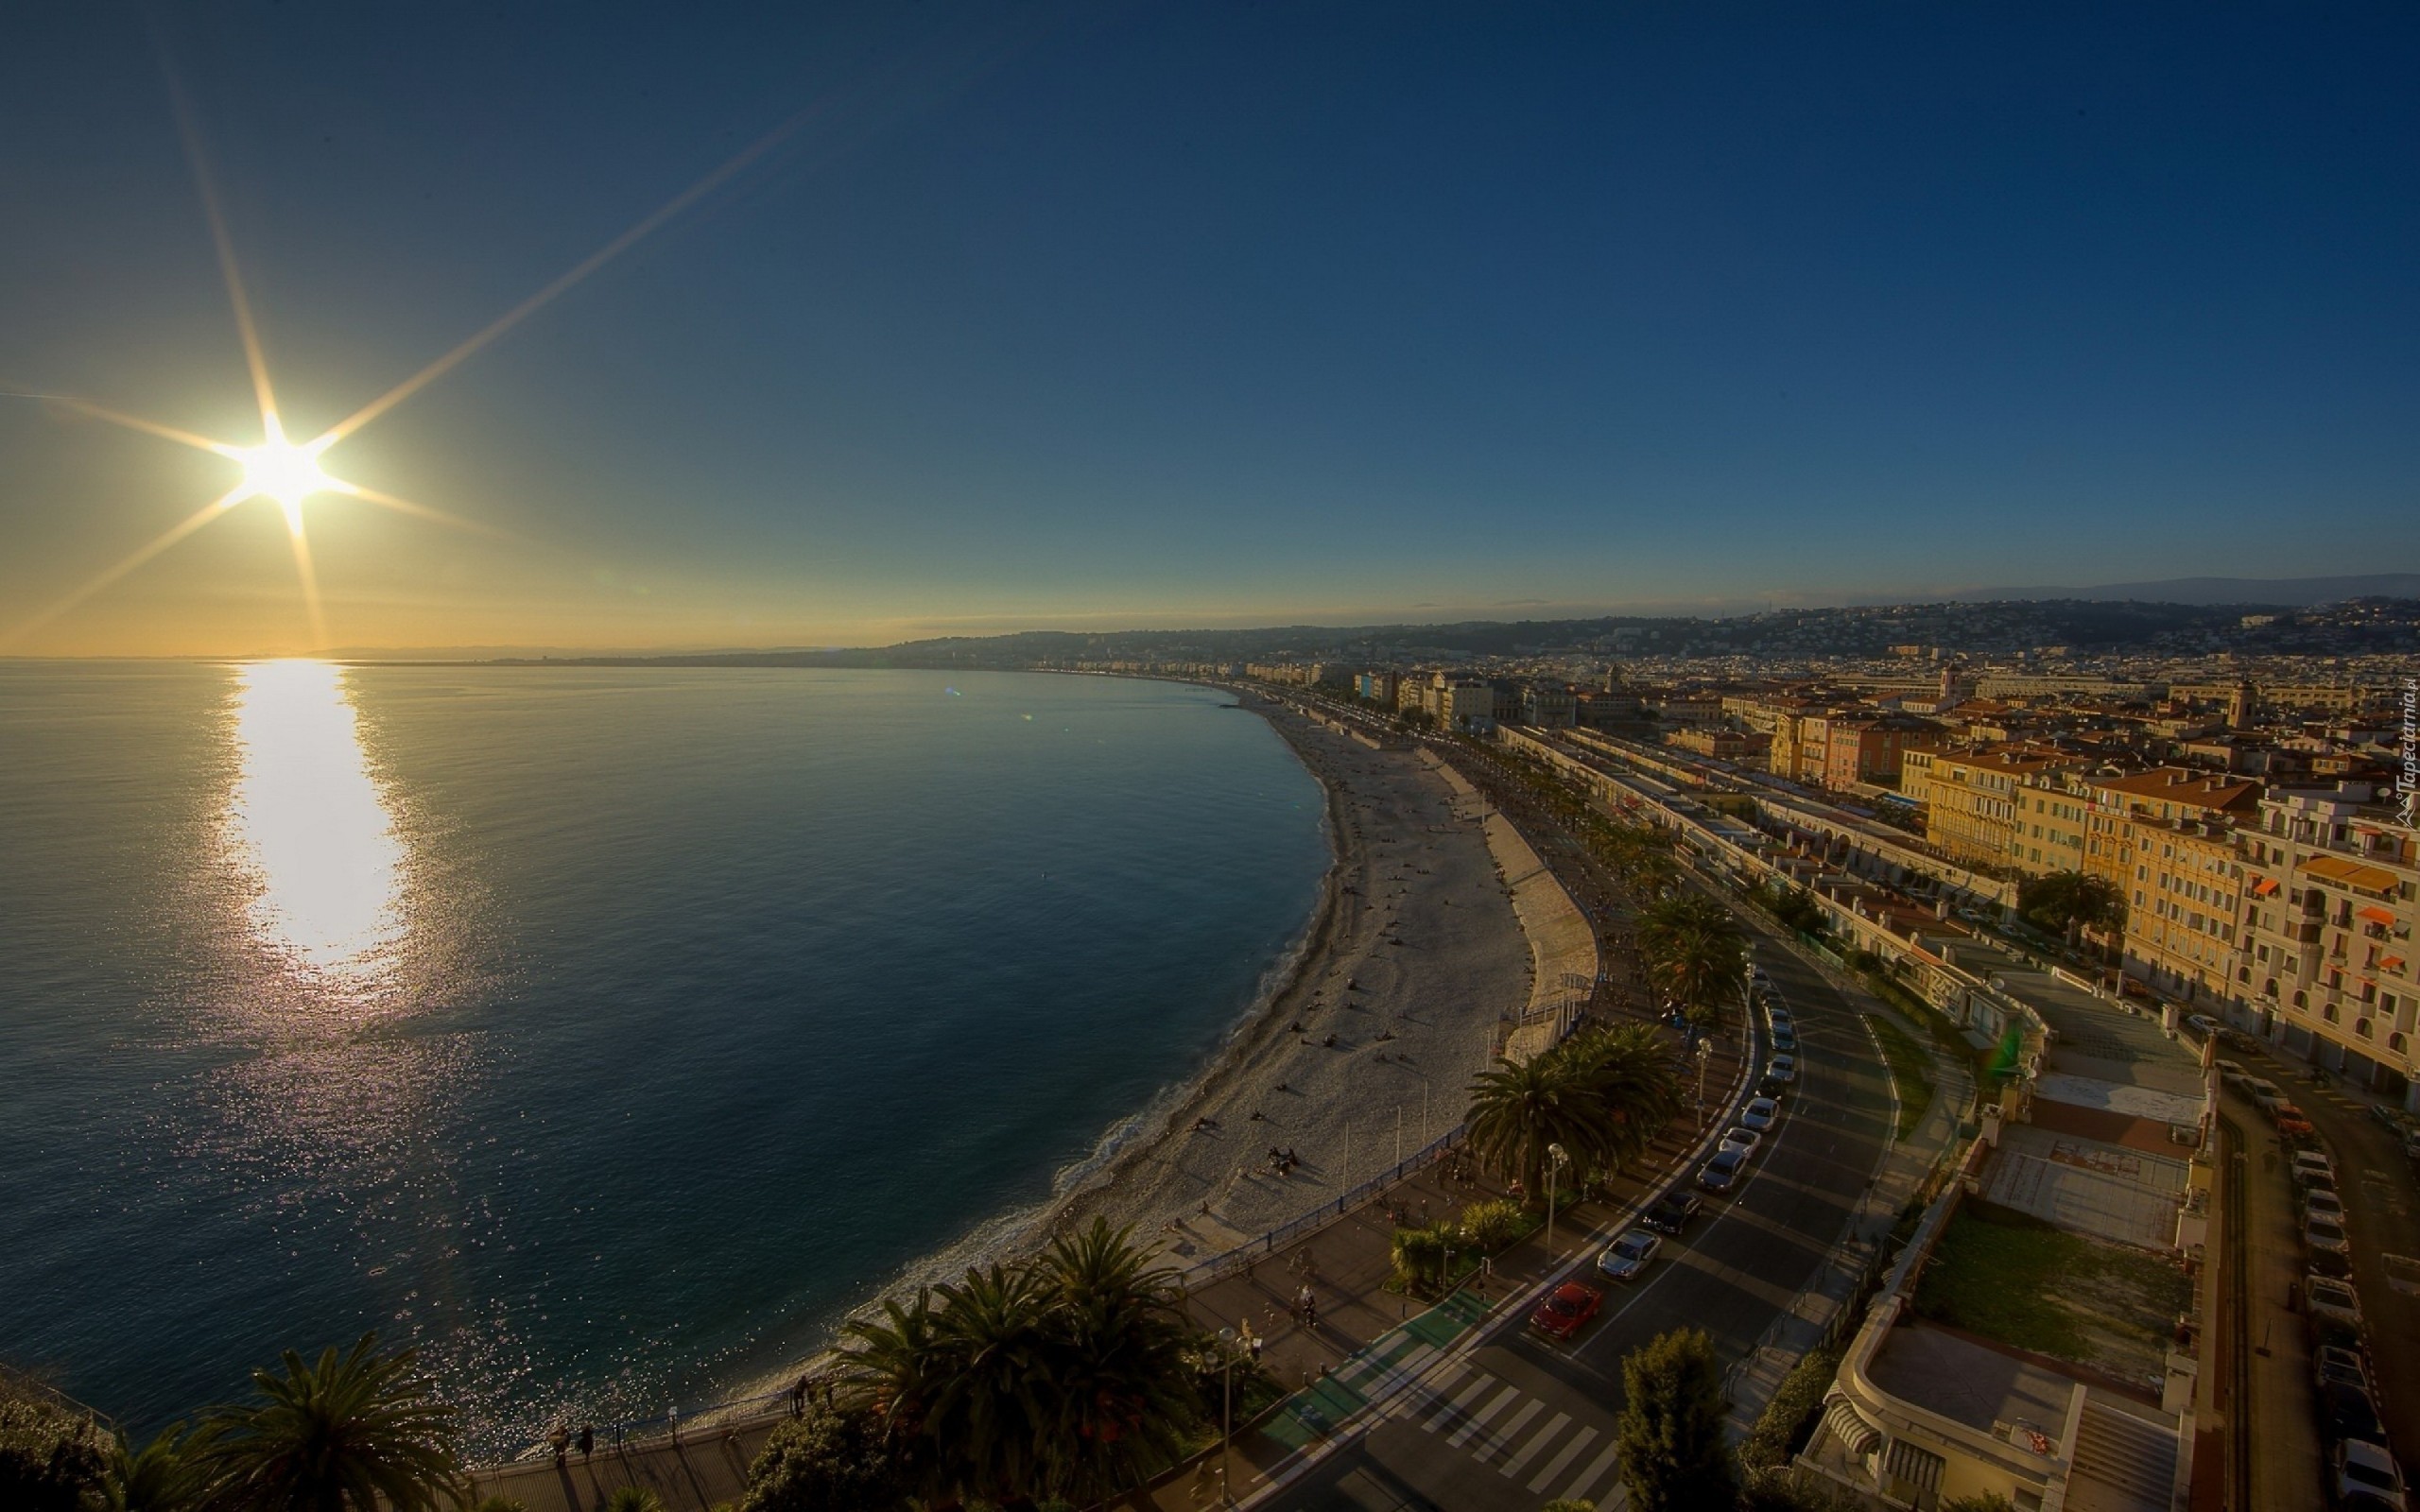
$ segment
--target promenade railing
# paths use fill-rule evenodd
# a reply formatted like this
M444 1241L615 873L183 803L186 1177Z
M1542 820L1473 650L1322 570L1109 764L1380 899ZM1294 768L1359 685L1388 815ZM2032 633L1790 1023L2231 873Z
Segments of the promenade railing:
M1184 1270L1180 1278L1189 1291L1247 1269L1278 1248L1332 1223L1462 1143L1467 1136L1463 1126L1459 1125L1370 1177L1299 1216Z

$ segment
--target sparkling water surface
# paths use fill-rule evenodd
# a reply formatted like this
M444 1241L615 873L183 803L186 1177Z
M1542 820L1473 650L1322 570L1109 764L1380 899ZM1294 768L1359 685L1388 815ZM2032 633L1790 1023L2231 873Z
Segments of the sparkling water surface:
M0 664L0 1354L140 1428L240 1391L251 1366L375 1331L419 1343L490 1453L527 1442L553 1420L645 1417L744 1390L820 1341L834 1319L918 1258L979 1240L1211 1054L1303 929L1327 859L1317 786L1263 722L1197 687L1043 675L802 670L354 667L269 664Z

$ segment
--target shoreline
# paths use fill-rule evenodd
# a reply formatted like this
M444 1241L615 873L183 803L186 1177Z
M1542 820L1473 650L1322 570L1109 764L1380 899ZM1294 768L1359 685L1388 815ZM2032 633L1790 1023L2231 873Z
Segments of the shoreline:
M1049 1196L981 1222L954 1243L914 1259L833 1326L829 1341L735 1393L735 1401L780 1389L832 1359L840 1326L913 1289L1038 1249L1053 1235L1103 1216L1160 1247L1160 1262L1184 1269L1219 1256L1334 1199L1346 1190L1458 1123L1470 1076L1488 1062L1500 1015L1519 1015L1536 990L1535 953L1483 827L1459 812L1456 791L1418 749L1373 751L1255 690L1187 682L1226 696L1268 726L1322 791L1330 860L1305 924L1200 1067L1102 1132L1088 1155L1059 1169ZM1266 1169L1265 1147L1293 1149L1298 1162L1286 1177Z

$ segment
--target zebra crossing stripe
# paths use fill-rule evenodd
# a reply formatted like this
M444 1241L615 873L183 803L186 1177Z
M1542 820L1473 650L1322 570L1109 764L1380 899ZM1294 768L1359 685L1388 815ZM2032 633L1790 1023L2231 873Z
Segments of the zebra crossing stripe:
M1445 1400L1438 1406L1422 1426L1424 1432L1433 1433L1439 1430L1447 1418L1467 1409L1473 1400L1493 1383L1493 1378L1482 1372L1475 1372L1455 1397Z
M1545 1409L1546 1403L1539 1399L1528 1398L1521 1409L1504 1422L1502 1426L1486 1435L1473 1452L1483 1461L1489 1453L1500 1451L1511 1444L1522 1427Z
M1609 1445L1562 1493L1564 1499L1577 1500L1586 1499L1586 1495L1611 1466L1616 1458L1617 1446Z
M1570 1421L1569 1413L1558 1412L1555 1417L1512 1457L1499 1467L1499 1472L1508 1478L1515 1477L1521 1469L1547 1444L1553 1440Z
M1448 1447L1461 1449L1476 1436L1485 1424L1521 1394L1518 1387L1508 1384L1482 1408L1474 1413L1466 1423L1447 1437Z
M1562 1450L1558 1452L1528 1485L1528 1489L1532 1492L1544 1491L1567 1467L1598 1435L1598 1430L1584 1425Z

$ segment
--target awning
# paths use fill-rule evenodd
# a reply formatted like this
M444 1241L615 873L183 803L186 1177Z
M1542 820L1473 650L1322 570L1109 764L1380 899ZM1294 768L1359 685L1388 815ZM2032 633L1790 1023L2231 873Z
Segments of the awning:
M2376 893L2391 895L2397 884L2394 875L2384 868L2362 865L2342 857L2323 856L2309 859L2300 865L2306 874L2341 885Z
M2253 890L2255 896L2266 897L2277 892L2280 884L2275 878L2263 878L2256 881Z
M2389 971L2401 969L2405 964L2405 958L2398 955L2392 955L2383 958L2378 964L2380 969Z
M1854 1458L1860 1459L1874 1452L1880 1443L1881 1435L1845 1396L1834 1396L1827 1404L1824 1418L1825 1427Z
M2365 921L2391 928L2396 921L2394 915L2386 909L2374 906L2368 906L2356 911L2356 917Z

